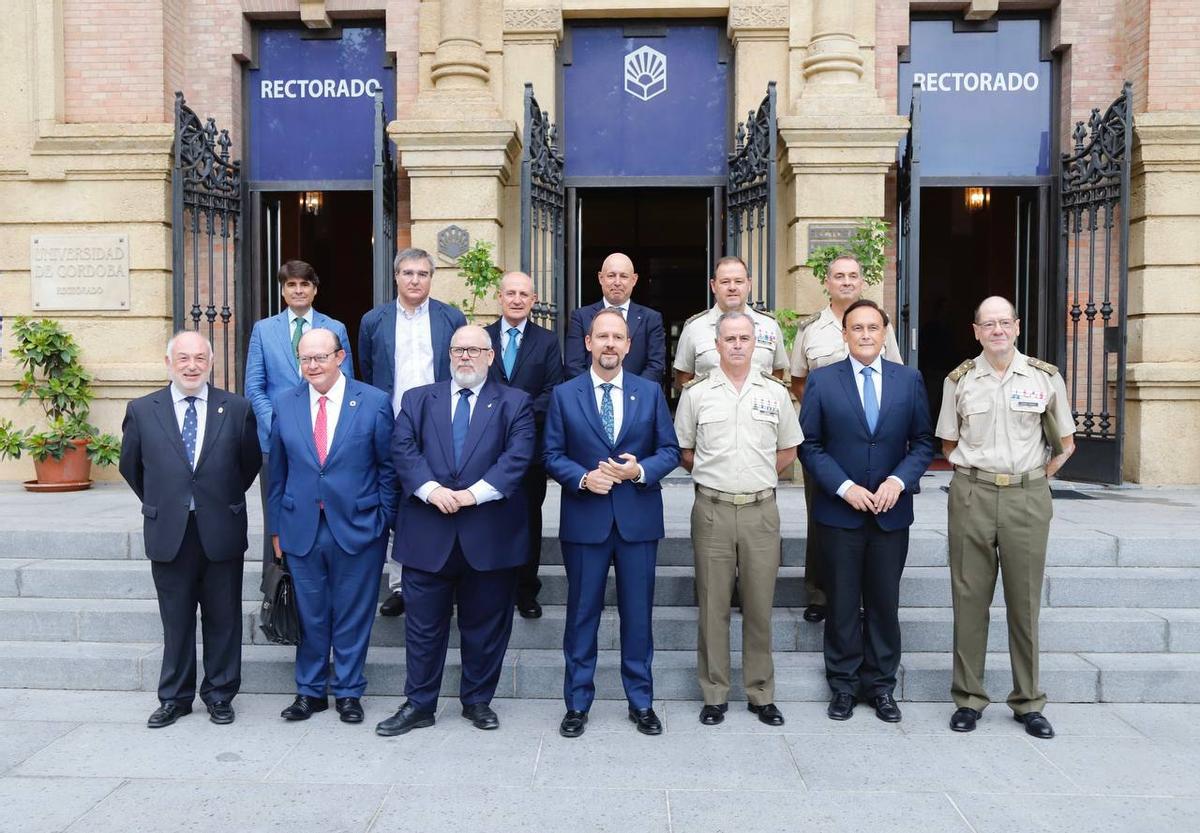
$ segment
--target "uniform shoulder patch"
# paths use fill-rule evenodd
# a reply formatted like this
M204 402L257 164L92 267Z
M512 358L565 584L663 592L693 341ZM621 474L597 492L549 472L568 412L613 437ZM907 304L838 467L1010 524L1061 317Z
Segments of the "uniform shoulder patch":
M1033 357L1026 357L1027 363L1031 366L1044 372L1051 376L1059 373L1058 368L1052 364Z
M706 315L708 311L706 310L695 314L687 319L685 322L685 326L702 317Z
M947 376L956 383L969 371L975 368L975 363L973 359L967 359L951 371Z
M763 378L767 379L787 388L788 384L781 379L766 371L759 371Z
M821 317L821 312L819 311L806 316L797 323L798 331L806 328L817 321Z
M709 374L703 374L695 377L683 385L682 390L687 390L693 386L705 381L709 378Z

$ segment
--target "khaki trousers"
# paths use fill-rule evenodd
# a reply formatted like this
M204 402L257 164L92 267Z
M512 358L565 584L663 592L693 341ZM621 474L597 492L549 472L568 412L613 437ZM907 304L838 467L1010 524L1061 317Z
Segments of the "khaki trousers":
M706 706L727 703L730 686L730 598L737 578L743 614L743 681L748 701L756 706L774 703L774 674L771 630L775 585L781 558L781 540L777 505L774 495L754 504L737 506L697 493L691 516L691 528L699 609L698 676Z
M954 616L954 645L952 694L955 705L982 711L990 702L983 684L990 611L998 570L1002 572L1013 683L1007 702L1017 715L1043 710L1047 697L1039 686L1039 660L1038 633L1041 597L1052 503L1048 480L1042 477L1022 485L997 486L958 472L953 475L949 496L949 558Z

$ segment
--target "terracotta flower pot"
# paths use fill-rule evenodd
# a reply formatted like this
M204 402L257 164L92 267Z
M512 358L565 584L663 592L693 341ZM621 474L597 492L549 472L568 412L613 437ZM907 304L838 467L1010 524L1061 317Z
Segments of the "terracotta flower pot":
M66 451L61 460L50 457L40 461L34 460L36 480L25 482L25 488L30 491L73 491L89 489L92 484L90 477L91 461L87 455L87 440L73 440L71 448Z

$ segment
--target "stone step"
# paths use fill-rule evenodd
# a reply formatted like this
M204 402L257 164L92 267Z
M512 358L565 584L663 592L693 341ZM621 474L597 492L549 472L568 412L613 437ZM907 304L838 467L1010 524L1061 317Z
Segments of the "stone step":
M1041 680L1052 702L1200 702L1200 654L1048 654L1042 655ZM162 647L151 644L126 643L0 642L0 687L155 691ZM563 669L561 652L552 650L511 650L506 656L497 696L555 700L561 699ZM897 685L897 698L908 701L949 701L950 653L906 653ZM246 646L243 656L243 692L293 694L293 649L280 646ZM776 699L783 701L824 701L829 697L819 652L798 652L776 656ZM657 700L698 700L700 696L695 677L695 654L690 651L657 651L654 660L655 694ZM404 689L404 651L400 648L376 648L367 661L368 695L399 695ZM622 700L618 651L601 650L596 675L597 698ZM1006 653L988 654L987 687L999 705L1012 684ZM461 665L457 650L450 650L441 693L449 698L456 695ZM733 700L740 700L740 654L733 654Z

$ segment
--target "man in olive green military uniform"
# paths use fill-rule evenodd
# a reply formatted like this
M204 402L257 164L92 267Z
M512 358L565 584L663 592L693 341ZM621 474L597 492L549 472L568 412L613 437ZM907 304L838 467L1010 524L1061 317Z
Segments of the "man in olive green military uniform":
M949 495L949 555L954 613L953 698L957 708L949 724L954 731L971 732L990 701L983 685L989 618L998 568L1002 570L1013 684L1007 703L1030 736L1050 739L1055 733L1042 712L1047 699L1039 684L1038 628L1047 543L1052 510L1049 480L1073 453L1074 419L1063 379L1055 366L1022 354L1014 345L1021 329L1013 304L1002 297L988 297L976 309L973 330L983 349L977 358L963 362L945 379L943 401L935 433L943 441L943 452L955 468Z
M792 391L798 402L802 403L805 384L811 371L842 361L848 356L847 344L843 337L842 319L845 310L861 298L865 285L860 264L853 255L844 254L830 262L824 284L830 303L821 311L801 320L793 347L790 370ZM805 583L809 604L804 613L804 620L815 623L825 619L826 603L820 544L810 522L806 545ZM885 330L882 356L885 360L903 364L894 329L889 322ZM816 480L806 473L804 483L806 509L810 516Z
M716 368L720 361L717 349L716 323L722 314L735 311L747 314L755 325L755 340L752 361L754 371L764 371L781 379L789 364L782 332L777 321L770 314L758 311L747 305L751 287L746 264L737 256L728 256L720 259L710 283L715 302L712 308L689 318L680 335L674 358L675 386L680 388L696 376L707 374Z
M699 720L707 726L723 722L730 685L730 600L736 576L739 582L743 620L743 679L749 707L765 725L782 726L784 717L774 703L774 670L771 652L771 624L775 585L780 561L780 525L775 493L779 472L793 463L802 436L785 383L753 365L752 355L756 348L756 322L744 312L724 312L716 322L718 366L688 383L682 393L674 422L683 466L691 472L697 489L691 519L699 613L698 674L704 700Z

